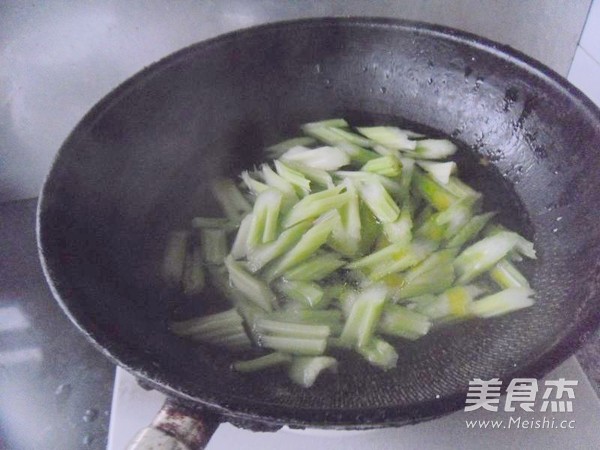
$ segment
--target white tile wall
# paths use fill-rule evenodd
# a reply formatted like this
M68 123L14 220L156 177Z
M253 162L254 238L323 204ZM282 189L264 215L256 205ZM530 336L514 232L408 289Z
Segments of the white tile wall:
M581 90L593 101L600 107L600 0L594 0L591 7L586 23L569 72L568 79L577 87Z

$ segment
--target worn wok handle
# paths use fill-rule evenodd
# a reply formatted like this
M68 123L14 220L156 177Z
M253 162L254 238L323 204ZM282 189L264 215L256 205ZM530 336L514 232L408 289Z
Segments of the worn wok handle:
M192 410L168 398L150 426L141 430L131 442L126 450L203 450L219 425L219 417L206 411Z

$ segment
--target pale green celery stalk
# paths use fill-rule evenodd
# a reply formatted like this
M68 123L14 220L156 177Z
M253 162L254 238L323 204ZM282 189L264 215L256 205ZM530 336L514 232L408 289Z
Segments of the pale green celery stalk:
M309 258L326 242L334 227L336 222L340 220L338 211L334 210L323 215L316 220L313 225L301 238L299 242L276 262L269 273L270 279L274 279Z
M254 359L234 362L232 366L235 371L242 373L247 373L264 370L272 367L290 364L293 358L287 354L279 352L273 352L266 355Z
M175 321L170 323L170 328L173 333L182 336L187 336L195 334L209 334L221 329L236 329L244 321L235 308L232 308L226 311L182 321Z
M254 205L250 227L248 233L248 238L247 243L249 250L262 243L267 243L273 241L277 236L278 221L283 199L283 194L277 188L270 188L262 193L258 196Z
M433 302L437 300L437 296L433 294L425 294L400 300L398 303L404 304L408 308L416 311L420 307Z
M257 196L258 195L270 187L266 184L251 177L248 171L243 171L241 175L242 180L251 193Z
M233 244L230 253L234 259L241 259L246 257L248 253L248 239L253 218L253 214L249 214L243 218L240 225L238 230Z
M537 258L533 243L517 233L515 233L518 237L518 241L514 249L520 254L528 258L533 259L537 259ZM509 230L500 224L493 224L488 226L484 233L488 236L491 236L500 232Z
M452 194L428 175L416 169L413 174L414 184L421 197L434 207L436 209L441 211L446 209L458 199L458 197Z
M212 182L212 190L224 213L233 222L239 223L244 216L252 210L252 207L248 201L240 191L235 183L229 179L222 178Z
M380 182L373 180L365 180L360 182L358 188L361 198L379 220L380 222L385 223L394 222L398 217L401 210Z
M259 343L263 347L287 353L298 355L320 355L324 353L327 345L327 338L301 338L285 336L277 336L261 335L259 339Z
M341 311L337 310L330 310L292 309L273 311L272 313L268 314L267 318L272 320L310 325L323 325L329 327L330 331L332 335L338 335L342 332L343 323L342 321L343 317Z
M340 191L345 187L340 186L309 195L294 205L283 220L283 227L287 228L297 223L307 219L316 217L335 209L339 208L349 201L351 197L350 193Z
M335 185L331 176L327 171L322 169L311 167L302 163L290 160L286 160L286 165L290 167L298 172L302 173L305 177L315 184L325 189L329 189L335 187Z
M301 126L302 130L306 127L328 127L341 128L345 128L350 127L348 123L345 119L341 118L336 118L332 119L328 119L321 121L306 123Z
M455 162L443 162L421 161L417 161L417 164L428 173L437 181L442 184L447 185L450 180L450 176L457 172L457 166Z
M373 150L380 155L384 157L391 156L396 158L400 158L401 153L400 150L396 149L389 148L378 144L373 146Z
M194 296L199 294L203 291L205 284L205 275L203 265L202 251L199 245L194 244L188 252L186 256L182 280L183 292L186 296Z
M437 224L445 226L445 232L443 238L450 241L453 237L462 230L463 230L473 216L474 205L478 198L470 196L471 197L464 197L455 202L447 209L437 214L435 219Z
M528 281L525 277L510 261L505 258L498 262L490 271L490 276L501 289L514 288L529 288L530 286Z
M228 252L227 235L223 229L209 228L202 228L200 237L201 239L201 245L204 261L208 264L215 264L217 265L222 264L224 259Z
M396 367L398 358L398 355L394 347L385 341L374 336L367 344L358 349L359 353L371 364L384 370L388 370Z
M466 223L464 227L449 240L446 245L448 247L460 247L474 239L496 213L490 212L474 216Z
M386 147L391 149L410 150L414 150L417 146L417 142L408 138L411 136L407 132L396 127L386 126L377 126L375 127L358 127L357 130L362 134L371 140Z
M438 320L450 317L455 318L462 318L470 316L470 306L475 298L481 293L480 289L473 285L467 285L465 286L456 286L446 290L433 301L428 303L424 303L417 305L416 310L434 320Z
M412 239L412 232L411 232L413 224L409 206L405 202L399 217L396 221L389 223L384 223L383 228L384 234L391 243L408 242Z
M366 288L358 294L357 298L352 305L350 312L341 334L340 339L348 345L358 348L368 343L372 337L380 318L388 294L386 286L379 283Z
M315 325L298 323L294 323L286 321L279 321L263 318L257 318L254 323L254 326L259 334L308 339L326 338L330 336L331 332L330 328L326 325Z
M253 276L244 269L240 263L235 261L229 255L225 260L225 264L228 270L231 284L236 288L243 292L245 296L266 311L271 311L276 298L274 294L265 282Z
M443 266L451 266L458 253L458 249L453 248L451 249L444 249L431 254L422 262L405 273L405 281L409 282L432 270L437 270Z
M288 181L283 178L274 171L271 168L268 164L262 164L262 170L263 176L266 184L271 187L277 189L283 193L286 198L289 202L296 202L298 198L294 189L293 185Z
M201 217L200 217L194 217L191 222L193 228L220 228L224 229L228 231L236 229L237 225L232 223L228 218Z
M303 197L304 196L310 193L311 189L310 185L310 181L300 172L288 166L279 160L275 160L274 165L275 163L276 170L279 175L286 180L296 187L296 193Z
M302 236L311 226L310 221L303 221L287 229L280 234L275 241L250 248L247 253L248 267L251 272L256 272L260 270L267 264L276 258L282 255L296 244L300 240Z
M466 284L481 274L489 270L498 262L502 259L514 248L520 238L516 233L503 231L495 235L482 239L464 250L456 259L454 263L455 268L459 276L458 281L459 284Z
M314 137L327 144L338 148L344 151L352 161L362 164L366 163L369 160L378 157L378 154L349 141L344 133L340 133L337 129L331 127L316 125L305 125L303 128L306 134Z
M382 263L390 263L390 261L394 261L402 258L410 251L410 242L398 242L397 243L393 243L385 247L359 259L353 261L347 264L345 268L352 269L371 269Z
M288 371L288 375L291 380L297 384L305 388L311 387L315 382L320 373L326 370L336 373L338 364L336 358L325 356L319 356L317 357L294 357Z
M339 296L338 303L339 307L343 314L345 319L348 319L352 310L354 304L358 300L359 296L359 292L351 289L348 289L346 292Z
M455 280L455 273L451 261L449 264L441 266L434 270L423 273L406 282L403 286L392 294L394 301L400 301L410 298L431 294L438 294L452 286Z
M360 170L373 173L388 177L395 177L401 174L402 170L402 166L398 158L391 155L384 156L368 161Z
M409 153L420 159L444 159L454 154L457 149L456 145L448 140L442 139L425 139L416 141L416 148Z
M368 162L368 161L379 157L380 155L374 151L368 150L364 148L349 142L341 142L334 143L338 148L346 152L349 157L351 161L359 165L363 165Z
M170 285L176 286L181 284L183 273L187 249L190 233L186 231L173 231L168 234L162 264L161 271L163 279Z
M470 313L476 316L486 318L502 315L514 311L534 305L534 301L531 297L534 293L530 288L509 288L492 295L480 299L473 302L469 308Z
M411 310L405 307L393 304L385 305L377 330L381 333L389 335L402 337L411 340L415 340L423 336L428 333L432 325L428 317L420 313Z
M443 185L450 193L459 198L469 197L473 197L477 199L481 197L481 193L475 190L463 182L458 178L454 176L451 176L447 184Z
M304 147L312 145L316 143L316 141L314 138L306 136L297 137L288 139L271 146L266 149L270 156L274 159L278 158L284 153L290 149L296 147Z
M364 137L354 133L340 128L330 127L329 129L339 136L343 141L356 145L363 147L371 147L375 144L371 140L364 138Z
M439 243L443 240L447 230L447 226L444 224L439 224L437 218L440 213L435 213L430 216L421 226L419 226L415 232L415 235L429 240L434 241Z
M368 207L359 199L359 207L361 226L361 232L362 236L359 248L359 254L365 254L370 253L376 240L381 233L381 227Z
M358 171L337 171L333 174L338 178L352 180L357 183L361 181L377 181L395 198L402 198L403 188L398 178L392 178L370 172Z
M369 274L369 278L374 281L379 280L390 274L402 271L414 266L419 263L436 250L438 246L437 243L427 240L419 239L415 239L405 252L394 255L391 260L379 264L372 269Z
M425 203L422 208L416 216L414 220L414 227L417 228L421 227L427 220L433 216L436 212L435 208L429 204Z
M282 280L276 284L276 288L288 298L308 308L318 308L324 298L324 291L317 283L306 281L290 281Z
M319 281L328 276L347 263L334 253L325 253L314 256L283 274L283 278L287 280L308 281Z
M330 237L329 244L333 249L345 256L354 257L359 252L362 235L361 234L361 225L359 205L359 198L352 180L345 179L343 184L346 188L349 198L346 204L338 208L341 220L334 228Z
M413 178L415 163L415 159L405 157L401 157L400 161L402 165L401 184L401 190L402 188L401 196L405 201L410 198L411 187Z

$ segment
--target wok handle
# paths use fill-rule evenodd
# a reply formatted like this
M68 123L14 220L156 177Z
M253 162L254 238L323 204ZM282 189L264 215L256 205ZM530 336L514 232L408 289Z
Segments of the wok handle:
M150 426L141 430L131 442L126 450L203 450L219 425L219 417L206 411L192 410L168 398Z

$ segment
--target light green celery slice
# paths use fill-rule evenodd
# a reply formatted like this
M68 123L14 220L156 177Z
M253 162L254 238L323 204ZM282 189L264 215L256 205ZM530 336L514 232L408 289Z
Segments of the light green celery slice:
M334 227L336 222L340 220L338 211L334 210L327 213L317 219L312 227L303 235L298 243L277 261L275 262L273 267L269 274L272 280L281 275L290 269L304 261L310 257L326 242Z
M304 147L312 145L316 143L316 141L314 138L306 136L297 137L288 139L271 146L266 149L269 153L271 157L275 159L279 157L285 152L292 148L302 146L300 147Z
M415 164L415 160L411 158L405 157L401 157L400 161L402 165L401 184L401 190L402 188L401 196L405 201L410 198L411 187L413 178Z
M366 254L370 252L374 244L381 232L381 227L372 213L362 200L359 200L359 207L361 226L361 240L359 248L359 254Z
M360 249L361 237L361 223L359 205L359 197L353 182L346 178L343 183L346 188L349 198L346 204L338 208L341 220L334 228L330 237L329 245L335 250L345 256L351 257L356 256Z
M327 338L331 333L330 328L326 325L315 325L298 323L294 323L286 321L279 321L263 318L257 318L254 323L254 326L259 334L265 334L298 338L303 338L307 339L312 338Z
M248 253L248 239L252 221L253 219L253 214L249 214L242 219L242 220L233 243L230 253L234 259L241 259L246 257Z
M505 258L499 261L490 271L490 276L498 285L501 289L514 288L529 288L530 286L528 281L525 277L510 261Z
M277 352L273 352L266 355L254 359L234 362L232 366L235 371L243 373L247 373L264 370L272 367L290 364L293 358L288 354Z
M414 227L417 228L421 227L428 219L436 213L435 208L429 204L425 203L420 211L419 211L414 220Z
M383 186L382 184L375 180L365 180L360 182L358 188L361 198L379 220L383 223L387 223L394 222L398 217L400 213L399 207L392 198Z
M319 355L323 354L326 348L327 342L327 338L301 338L285 336L277 336L261 335L259 340L260 346L283 352L299 355Z
M325 170L318 168L311 167L302 163L294 161L286 160L286 165L297 171L301 173L308 179L316 185L320 186L322 188L329 189L335 186L331 175Z
M199 294L203 291L205 284L205 275L203 265L202 249L195 243L187 253L184 268L182 281L183 289L183 293L187 296L194 296Z
M348 123L345 119L341 118L336 118L332 119L328 119L321 121L306 123L301 126L301 128L318 126L319 127L327 127L344 128L349 127Z
M338 148L344 151L352 161L362 164L366 163L369 160L378 157L378 154L362 147L348 140L348 136L336 128L320 125L308 124L302 127L305 133L316 138L325 143Z
M489 270L512 250L520 238L516 233L503 231L492 236L482 239L464 250L456 259L454 264L458 275L458 284L466 284L481 274Z
M252 207L248 201L240 191L235 183L229 179L222 178L215 180L212 184L212 190L224 213L233 222L239 223L243 217L251 211Z
M465 317L470 315L470 307L475 297L481 293L480 289L473 285L457 286L447 289L432 302L417 305L416 310L429 317L433 320L437 320L451 316L455 318Z
M330 127L329 129L339 136L343 141L359 146L364 147L370 147L375 144L370 140L364 137L349 131L340 128Z
M306 281L293 281L281 280L276 286L278 290L284 294L288 298L296 302L305 307L312 308L318 308L323 300L324 298L324 291L317 283Z
M217 265L222 264L224 259L227 254L228 250L227 235L223 229L211 228L202 228L200 237L201 239L201 245L204 261L208 264L215 264Z
M435 220L440 225L444 225L446 228L444 236L444 239L448 240L451 239L465 227L471 219L473 215L474 205L477 200L475 197L463 197L454 203L447 209L438 213Z
M180 285L182 279L189 236L189 232L183 231L171 231L168 236L163 258L161 270L162 276L165 281L173 286Z
M416 170L415 170L413 174L414 185L421 196L425 200L435 208L440 211L446 209L458 199L458 197L452 194L428 175Z
M261 166L264 179L266 184L273 188L277 189L283 193L290 202L294 202L297 201L297 196L293 186L290 182L286 180L275 172L268 164L264 164Z
M469 197L480 198L481 194L463 182L458 178L454 176L451 176L447 184L443 186L452 194L459 198Z
M183 336L198 334L209 334L217 330L226 329L235 329L244 321L235 308L232 308L226 311L182 321L170 322L170 329L176 334Z
M287 229L280 234L275 241L250 248L247 253L248 267L251 272L256 272L263 268L268 263L282 255L296 244L307 230L311 227L310 221L303 221Z
M279 160L275 160L274 164L276 168L277 173L283 178L292 184L296 189L296 193L302 196L309 194L311 190L310 181L300 172L288 166Z
M243 292L245 296L266 311L271 311L276 298L274 294L265 282L255 277L246 271L239 262L234 261L229 255L225 260L225 264L228 270L231 284L236 288Z
M476 316L486 318L502 315L514 311L534 305L534 301L531 297L534 292L528 288L509 288L492 295L480 299L473 302L469 308L470 313Z
M357 183L364 181L374 181L378 182L395 198L402 199L403 193L403 189L399 177L391 178L375 173L360 171L337 171L333 174L338 178L345 179L349 179Z
M346 152L350 159L357 164L362 165L373 159L377 158L381 155L373 151L369 150L349 142L339 141L334 145L338 148Z
M522 255L530 259L537 259L536 252L534 248L534 244L519 234L515 233L518 237L518 241L515 246L515 250L510 253L510 258L515 261L520 261L523 259L519 256ZM489 224L484 231L485 236L491 236L503 231L511 231L507 229L507 228L500 224Z
M402 170L402 166L398 158L391 155L384 156L368 161L360 170L373 173L388 177L395 177L401 174Z
M368 343L358 349L359 353L371 364L384 370L388 370L396 367L398 358L398 355L394 347L385 341L374 336Z
M399 301L410 298L431 294L438 294L452 286L455 280L455 274L452 262L447 265L441 266L437 269L432 271L426 272L408 281L399 289L392 294L394 300Z
M426 273L438 269L442 266L451 266L454 259L458 253L458 249L443 249L430 255L422 262L405 273L405 279L409 282Z
M340 295L338 299L338 303L339 307L343 314L346 321L350 315L353 306L359 297L358 291L349 289L341 295Z
M418 165L432 176L435 180L444 185L449 183L451 174L456 173L457 169L456 163L452 161L450 162L417 161Z
M399 252L393 255L389 261L385 261L372 268L369 274L369 278L374 281L379 280L388 275L393 273L402 271L414 266L422 261L437 249L438 245L434 242L428 240L418 239L414 239L405 252Z
M241 177L243 182L249 190L251 192L255 195L258 195L270 187L266 184L253 178L248 171L242 171Z
M406 204L402 209L399 217L396 221L389 223L384 223L383 228L384 234L391 243L408 242L412 239L412 232L411 232L413 224L410 209Z
M494 212L490 212L474 216L466 223L464 227L449 240L446 245L448 247L460 247L475 238L495 214Z
M345 264L345 261L335 254L333 253L325 253L311 257L311 258L284 273L283 277L288 280L309 281L318 281L325 278Z
M447 230L447 226L444 224L439 224L437 218L439 213L435 213L430 216L415 232L416 236L440 243L443 240Z
M390 304L385 306L377 328L380 333L389 335L402 337L411 340L415 340L423 336L428 333L432 325L429 319L426 315L416 312L402 306Z
M396 127L388 126L378 126L374 127L358 127L357 130L362 134L371 140L386 147L391 149L410 150L414 150L417 146L417 142L413 140L409 139L409 133Z
M342 311L332 309L324 310L298 309L287 309L272 312L267 315L267 318L272 320L310 325L323 325L329 327L332 335L340 335L343 325L342 318L343 320Z
M341 207L350 200L351 196L348 192L339 192L345 187L339 186L328 190L309 195L293 206L282 222L285 229L301 221L319 216L330 211Z
M249 250L262 243L267 243L272 241L277 237L278 231L278 221L283 199L283 193L276 188L271 188L261 193L258 197L254 205L247 243Z
M336 373L338 364L336 358L325 356L321 356L319 357L294 357L288 371L288 374L291 380L297 384L306 388L312 387L320 373L326 370Z
M454 154L457 149L456 145L448 140L442 139L425 139L416 141L416 148L409 153L418 158L425 159L444 159Z
M397 243L393 243L385 247L359 259L351 262L346 265L346 268L353 269L372 268L381 263L389 263L390 261L399 259L405 256L410 249L410 242L399 242Z
M351 307L350 312L341 334L340 339L347 344L358 348L368 343L372 337L380 318L387 295L387 288L381 284L377 284L368 287L361 291Z

